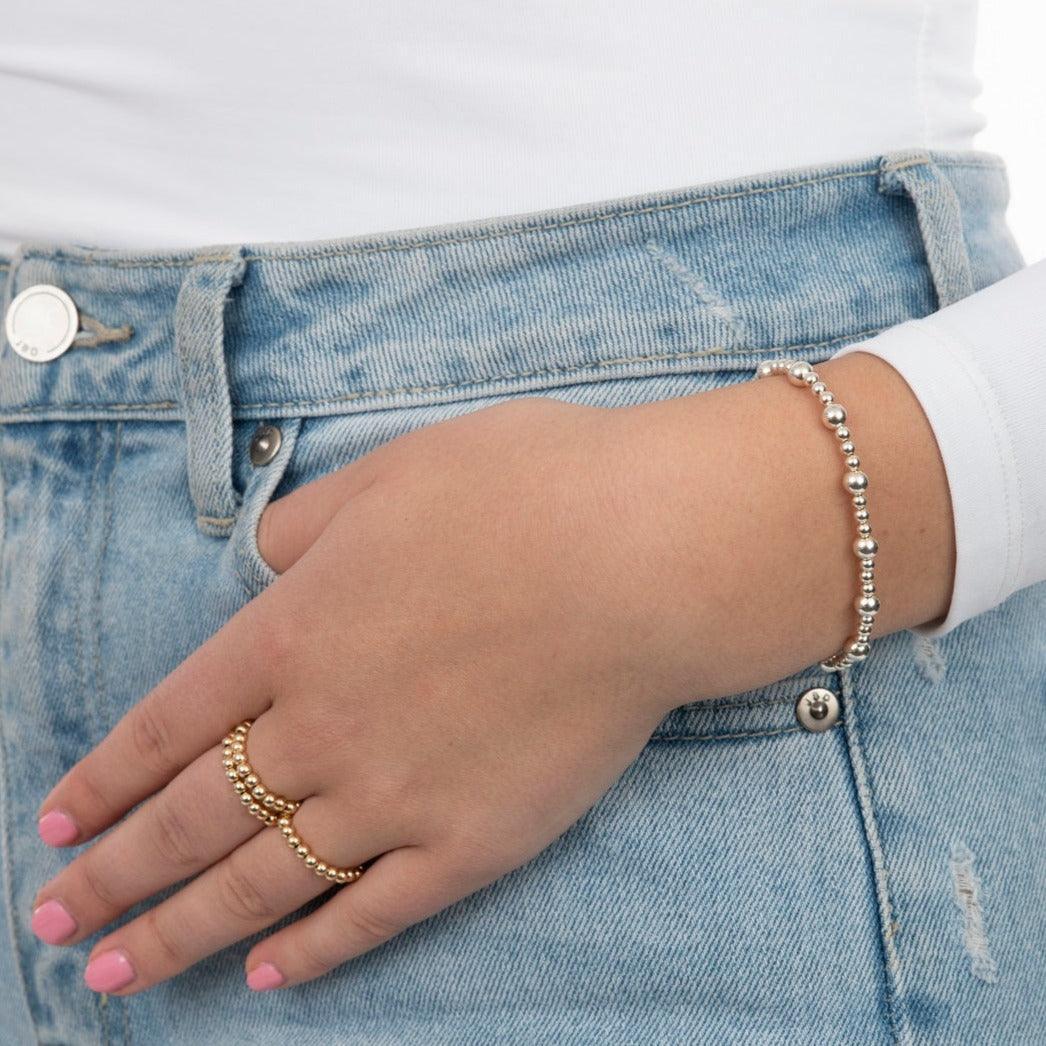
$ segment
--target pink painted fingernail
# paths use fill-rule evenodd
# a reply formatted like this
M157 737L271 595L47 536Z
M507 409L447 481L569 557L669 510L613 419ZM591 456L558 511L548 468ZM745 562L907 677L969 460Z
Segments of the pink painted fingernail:
M31 929L37 937L49 944L58 944L72 935L78 927L75 920L59 900L52 899L46 901L33 910L31 921Z
M38 834L45 843L51 846L62 846L67 845L75 840L78 834L78 828L70 816L60 809L53 809L41 817L38 821Z
M88 987L97 992L111 992L121 989L133 981L136 975L129 957L123 950L112 950L101 953L89 962L85 970L84 979Z
M287 980L276 966L268 962L263 962L250 971L246 978L248 987L254 991L265 991L277 988Z

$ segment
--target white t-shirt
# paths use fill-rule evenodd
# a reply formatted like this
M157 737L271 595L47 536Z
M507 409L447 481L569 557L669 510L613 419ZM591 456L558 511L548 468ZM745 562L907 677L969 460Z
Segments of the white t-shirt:
M254 0L247 6L200 0L144 7L133 0L51 0L46 8L20 3L5 12L0 37L0 137L5 147L0 203L0 254L29 239L144 248L331 238L527 212L910 148L967 149L983 123L973 107L978 85L972 70L975 0L579 0L522 0L510 5L481 0L312 1ZM926 409L943 454L952 494L958 552L954 593L947 619L918 630L936 636L1046 575L1046 493L1038 450L1046 414L1046 268L1040 264L926 320L904 325L859 347L881 354L902 372Z

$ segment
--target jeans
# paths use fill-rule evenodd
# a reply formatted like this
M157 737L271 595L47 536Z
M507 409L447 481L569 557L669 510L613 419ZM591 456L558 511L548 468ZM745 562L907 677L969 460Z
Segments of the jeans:
M607 407L686 395L750 379L757 362L783 351L819 363L839 348L1008 275L1022 263L1005 225L1006 173L990 155L911 152L519 217L356 239L144 252L26 243L3 266L5 298L39 283L62 287L79 308L80 333L59 359L31 363L6 346L0 357L0 458L3 528L0 592L0 859L0 1009L3 1043L119 1044L800 1043L1032 1043L1046 1035L1046 587L1036 584L935 641L904 630L876 640L871 658L836 676L813 665L765 687L673 710L623 777L591 811L530 863L323 979L289 990L253 996L243 985L244 941L143 994L126 998L91 994L80 982L88 944L61 949L38 942L28 928L34 892L70 858L36 838L35 810L52 786L143 695L275 577L255 546L256 525L266 503L404 432L511 396L540 395ZM840 716L830 728L812 733L797 719L796 698L814 685L832 689ZM248 447L259 424L277 426L283 439L271 462L252 466Z

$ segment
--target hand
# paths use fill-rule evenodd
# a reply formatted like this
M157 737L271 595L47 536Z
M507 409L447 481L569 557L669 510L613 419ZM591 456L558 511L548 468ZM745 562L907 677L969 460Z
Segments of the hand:
M638 753L660 719L674 705L770 682L833 651L852 622L849 513L830 499L840 462L798 390L765 380L644 407L602 411L536 398L519 399L408 435L272 504L261 519L258 547L281 576L148 695L52 790L40 811L71 820L70 842L85 842L146 801L39 891L34 925L55 944L79 941L168 885L201 873L175 894L95 944L86 976L91 987L120 994L139 992L286 915L329 888L289 852L282 835L246 815L222 770L219 740L239 719L252 718L249 755L269 789L303 800L294 827L322 858L345 867L373 860L359 881L340 889L322 907L257 944L247 956L248 983L257 988L291 985L320 975L527 861L589 809ZM878 430L911 407L892 378L843 358L831 380L849 409L874 482ZM880 571L943 559L912 543L941 537L951 518L938 502L932 527L891 526L894 561L881 557ZM915 415L905 431L923 499L940 495L917 469L936 454ZM946 577L929 596L895 594L895 615L938 611L947 595ZM879 423L859 414L859 391L868 388L888 396ZM807 556L797 554L796 525L808 525ZM790 455L778 449L774 432L793 441ZM795 615L815 593L818 612Z
M347 866L378 857L359 881L340 890L323 907L255 947L246 968L291 985L317 976L528 860L580 816L635 757L680 688L669 671L652 668L666 607L661 591L646 592L649 556L633 508L634 459L622 450L622 414L528 397L411 434L269 506L259 529L259 549L282 576L141 701L55 788L41 809L64 811L77 826L76 842L88 841L145 798L123 823L84 852L41 891L33 907L57 898L77 924L62 943L77 942L169 884L202 872L174 895L97 943L87 972L91 987L127 994L147 988L295 910L329 888L289 852L282 835L247 816L225 776L218 741L239 719L253 718L248 754L268 787L303 801L294 826L322 858ZM61 930L51 907L41 922Z

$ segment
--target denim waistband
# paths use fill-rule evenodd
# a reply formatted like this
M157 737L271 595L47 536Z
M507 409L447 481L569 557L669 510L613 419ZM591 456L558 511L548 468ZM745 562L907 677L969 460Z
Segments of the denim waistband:
M903 153L516 217L370 237L297 243L235 244L192 250L117 250L27 242L6 261L5 302L32 284L53 284L65 289L79 308L82 331L71 348L53 363L26 362L5 345L0 358L0 421L191 417L195 390L223 384L217 403L235 419L328 414L473 397L624 376L754 366L765 353L796 352L814 360L905 319L925 314L1014 266L998 255L1008 190L1003 163L988 153Z

